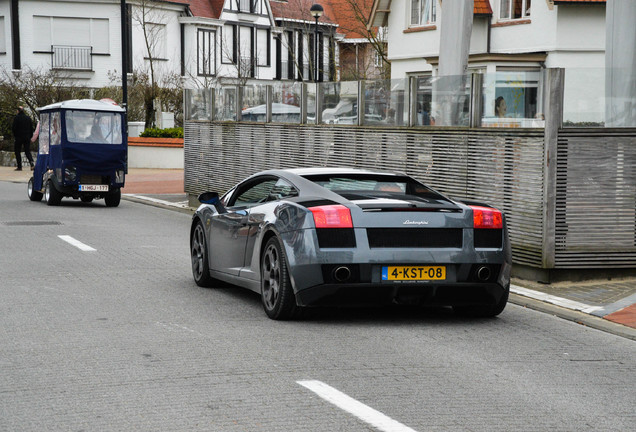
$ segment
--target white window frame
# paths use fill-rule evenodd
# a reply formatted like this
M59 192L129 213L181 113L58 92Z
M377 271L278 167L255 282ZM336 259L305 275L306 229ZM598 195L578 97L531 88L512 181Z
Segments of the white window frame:
M6 53L6 46L5 27L5 23L4 16L0 16L0 54L2 54Z
M500 0L499 5L499 20L509 20L526 19L530 18L531 8L531 0ZM521 13L519 17L514 16L515 3L521 3Z
M409 27L420 27L435 24L437 19L437 0L410 0L409 17Z

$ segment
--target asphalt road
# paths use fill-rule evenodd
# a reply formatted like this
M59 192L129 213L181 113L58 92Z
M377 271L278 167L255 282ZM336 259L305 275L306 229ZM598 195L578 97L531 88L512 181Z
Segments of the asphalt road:
M24 184L0 182L0 431L110 431L452 431L624 431L636 429L636 342L511 304L498 319L460 319L445 310L390 309L323 310L300 322L275 322L266 318L257 295L235 287L200 289L192 281L188 247L190 215L123 200L119 208L106 208L101 200L90 204L65 199L58 208L28 201Z

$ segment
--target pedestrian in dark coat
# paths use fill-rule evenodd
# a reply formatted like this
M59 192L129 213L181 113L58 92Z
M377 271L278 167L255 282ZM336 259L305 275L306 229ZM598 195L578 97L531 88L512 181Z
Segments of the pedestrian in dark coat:
M30 164L32 171L34 168L33 158L30 151L30 145L33 134L33 124L31 118L24 113L24 108L20 105L17 110L17 113L13 121L12 130L14 137L14 149L16 157L17 166L16 171L21 171L22 167L21 152L24 151Z

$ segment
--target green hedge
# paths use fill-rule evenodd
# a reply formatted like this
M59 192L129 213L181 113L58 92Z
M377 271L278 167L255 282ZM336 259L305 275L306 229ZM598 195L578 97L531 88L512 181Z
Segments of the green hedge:
M183 128L177 127L173 128L168 128L164 129L150 128L144 130L140 135L142 137L167 138L183 138Z

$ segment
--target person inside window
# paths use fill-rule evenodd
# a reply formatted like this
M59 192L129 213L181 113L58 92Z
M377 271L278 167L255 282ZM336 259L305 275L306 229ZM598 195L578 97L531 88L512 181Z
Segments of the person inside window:
M500 118L504 118L505 117L507 112L507 108L505 100L503 97L504 96L500 96L496 98L495 105L495 116Z

